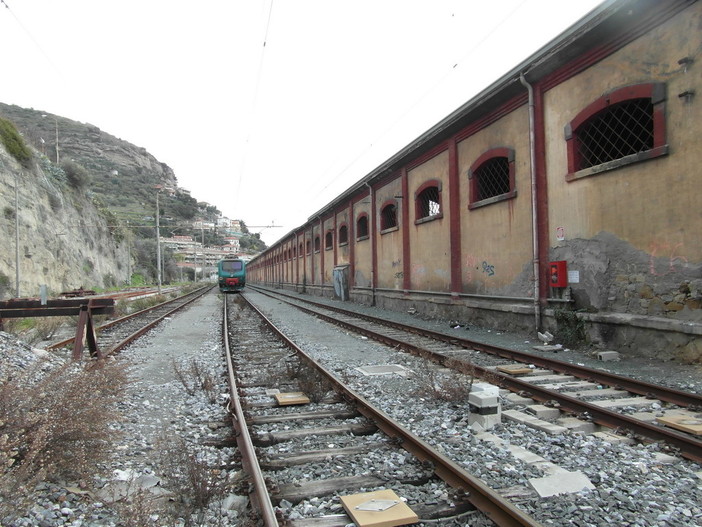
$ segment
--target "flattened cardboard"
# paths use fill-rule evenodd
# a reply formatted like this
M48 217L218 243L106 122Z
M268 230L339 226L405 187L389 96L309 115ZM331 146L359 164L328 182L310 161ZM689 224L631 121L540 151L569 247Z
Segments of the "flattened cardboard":
M405 502L400 499L394 491L388 489L379 491L350 495L341 497L342 504L348 514L358 527L391 527L410 524L418 522L418 517ZM367 504L373 500L384 502L388 500L397 502L388 508L382 507L386 510L359 510L358 507L373 508Z
M670 427L695 435L702 435L702 419L681 415L677 415L673 416L669 416L659 417L656 419L658 422Z
M310 400L304 393L300 392L289 392L285 393L278 393L274 395L279 405L283 406L288 405L309 404Z

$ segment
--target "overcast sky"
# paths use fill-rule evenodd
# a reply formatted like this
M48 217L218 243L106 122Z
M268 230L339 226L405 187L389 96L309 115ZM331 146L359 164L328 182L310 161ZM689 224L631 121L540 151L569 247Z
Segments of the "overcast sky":
M521 62L602 2L595 0L125 0L0 0L0 44L3 50L0 101L45 111L90 124L145 149L174 170L179 183L197 199L214 204L228 217L242 219L269 244L279 239L422 133Z

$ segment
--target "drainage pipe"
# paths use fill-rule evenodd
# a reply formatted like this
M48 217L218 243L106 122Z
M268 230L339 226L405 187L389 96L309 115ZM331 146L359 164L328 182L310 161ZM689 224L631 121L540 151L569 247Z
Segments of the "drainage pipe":
M372 297L371 298L371 305L376 306L376 280L377 258L375 240L375 194L372 185L366 181L365 184L369 189L370 211L370 219L369 234L371 246L371 277L370 275Z
M537 194L536 173L535 128L535 108L533 87L526 80L524 73L520 73L520 82L525 86L528 91L529 129L530 153L531 194L532 216L533 268L534 278L534 305L535 331L541 331L540 285L540 273L539 244L537 212Z

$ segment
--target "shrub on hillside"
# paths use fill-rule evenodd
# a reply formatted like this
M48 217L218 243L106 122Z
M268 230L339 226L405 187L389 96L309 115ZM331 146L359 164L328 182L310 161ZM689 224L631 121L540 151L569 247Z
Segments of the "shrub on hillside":
M69 185L75 189L80 190L85 188L91 183L91 178L87 170L80 164L72 160L68 160L61 163L61 167L65 173Z
M7 120L0 118L0 139L8 152L16 159L25 166L28 166L32 156L31 150L26 145L22 137L17 130L13 123Z

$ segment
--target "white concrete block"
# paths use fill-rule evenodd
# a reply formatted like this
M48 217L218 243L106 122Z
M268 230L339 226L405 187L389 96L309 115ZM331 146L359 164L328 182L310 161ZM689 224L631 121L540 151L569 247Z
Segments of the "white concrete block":
M615 351L602 351L597 353L597 356L598 360L603 361L617 361L621 358L620 357L619 353Z
M596 488L587 477L581 471L571 472L567 472L559 472L554 475L548 476L541 478L534 478L527 480L541 497L548 497L560 494L575 493Z

